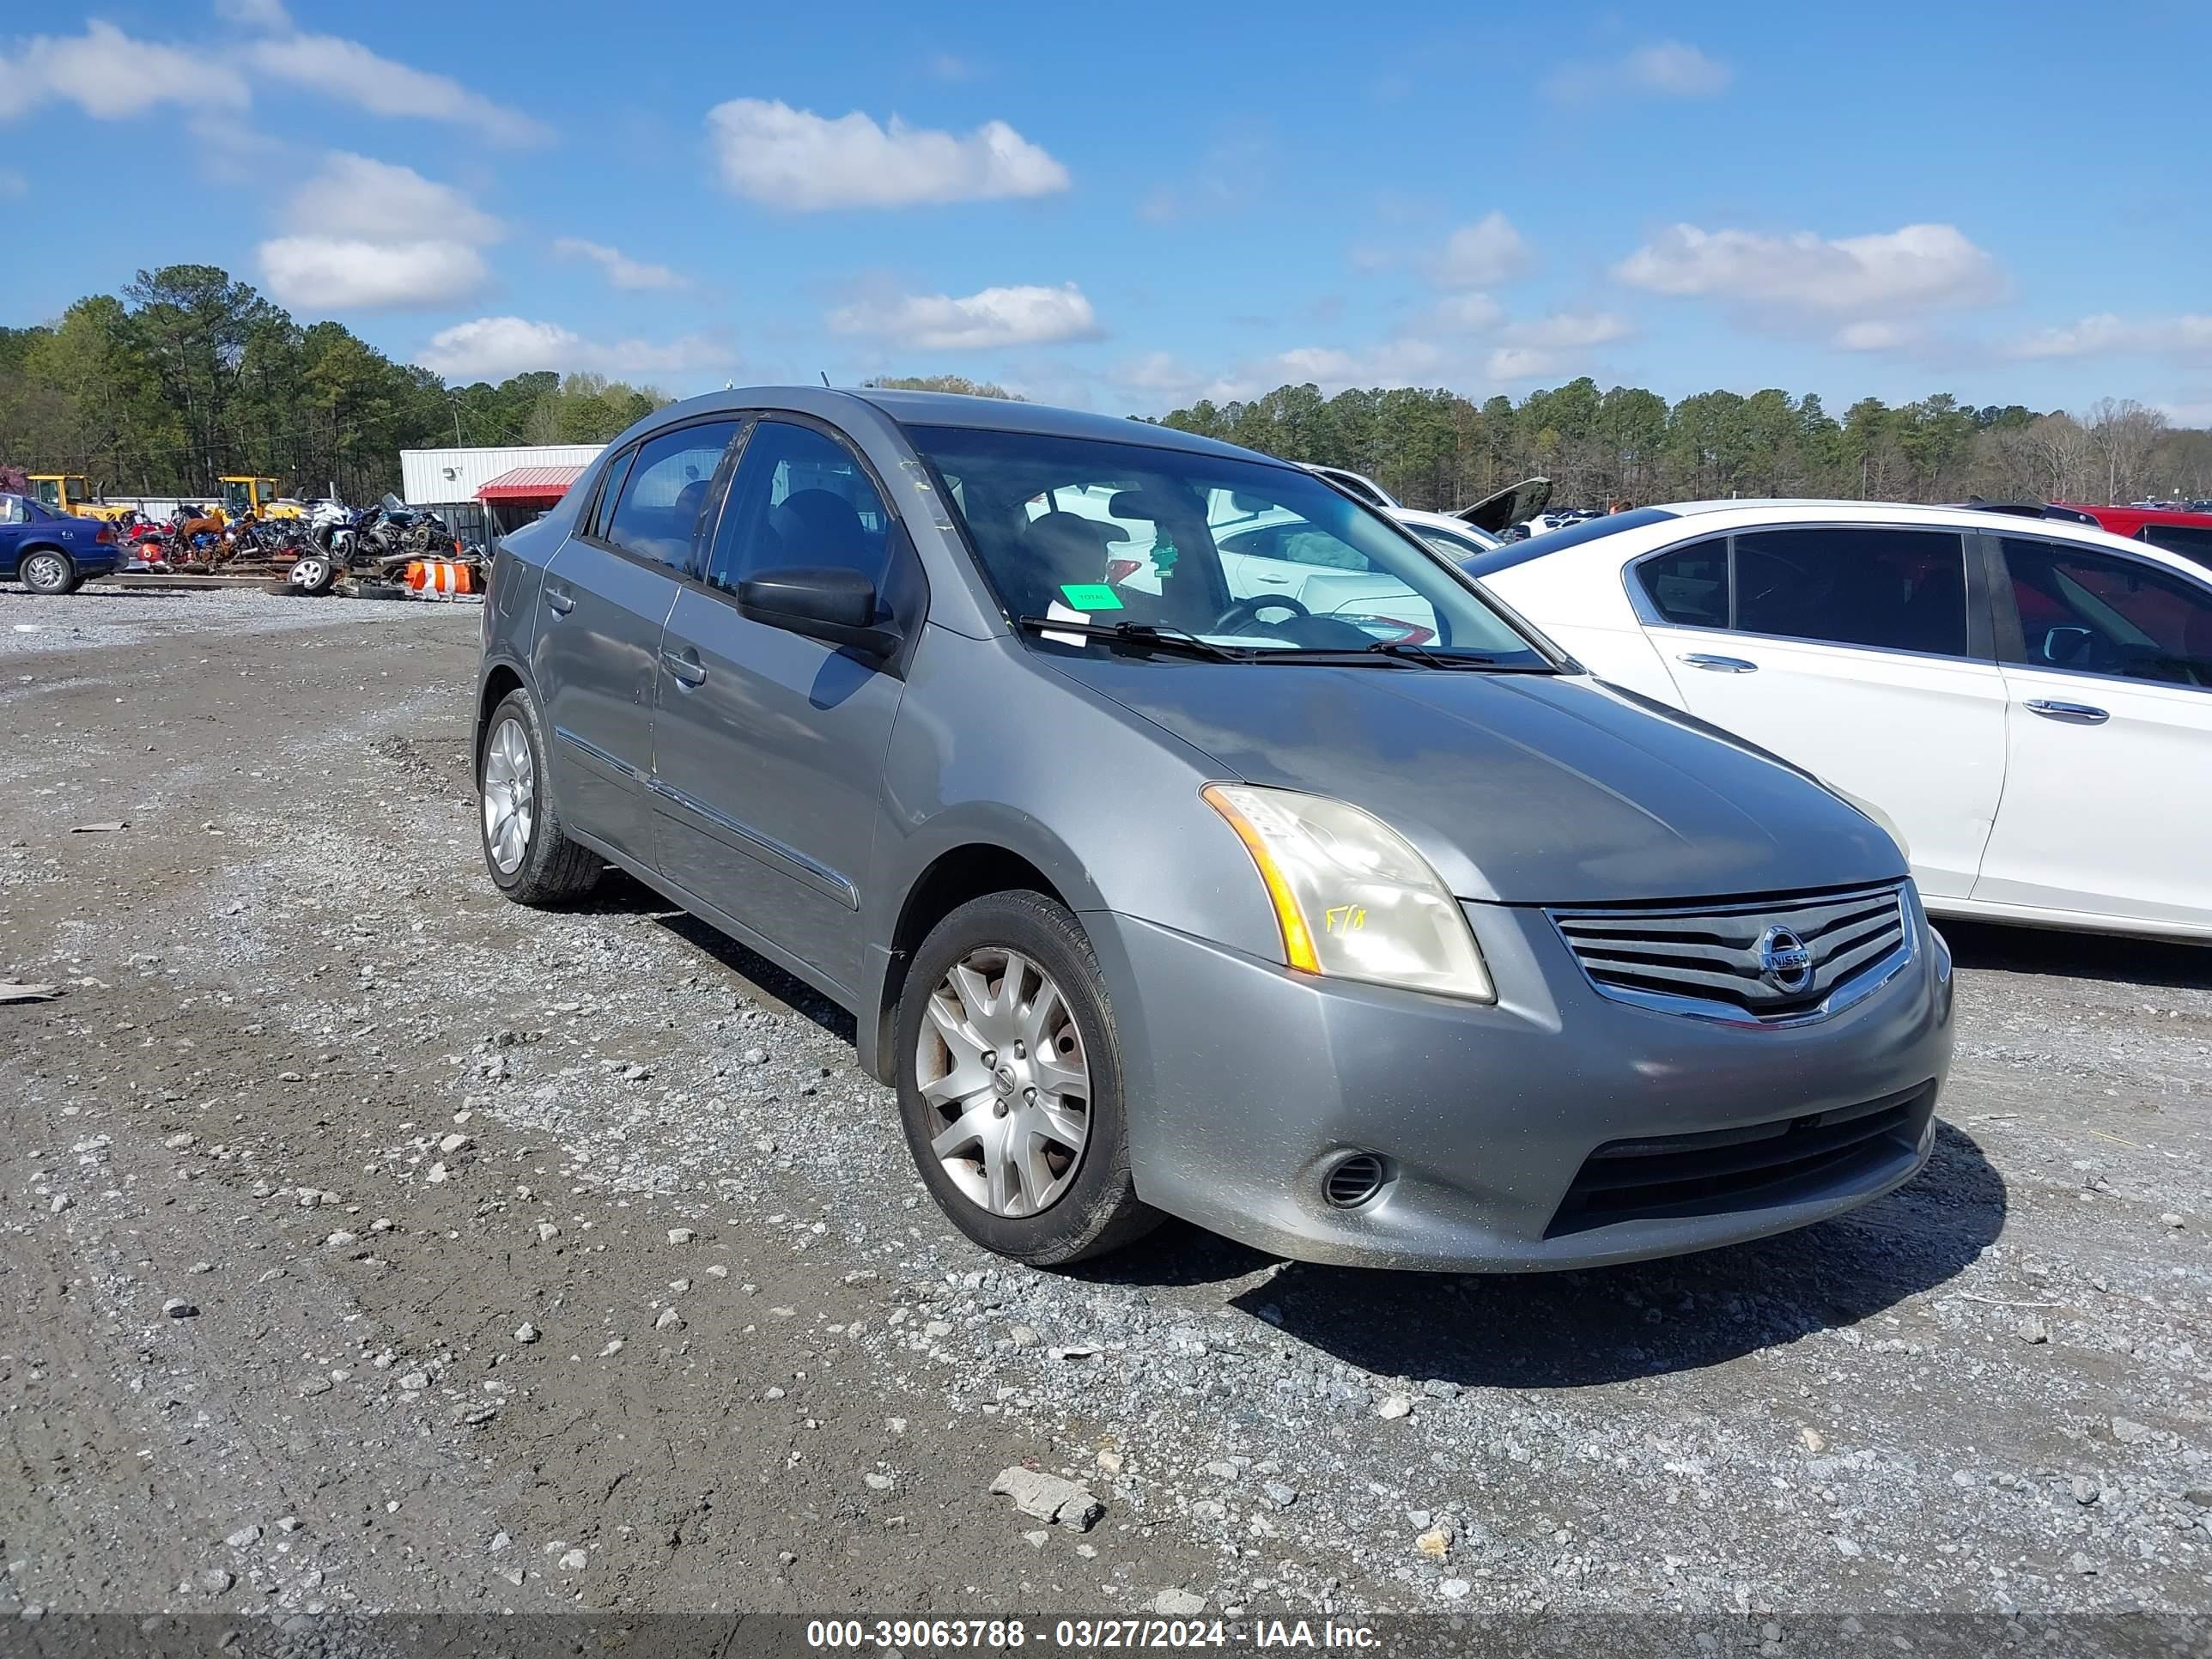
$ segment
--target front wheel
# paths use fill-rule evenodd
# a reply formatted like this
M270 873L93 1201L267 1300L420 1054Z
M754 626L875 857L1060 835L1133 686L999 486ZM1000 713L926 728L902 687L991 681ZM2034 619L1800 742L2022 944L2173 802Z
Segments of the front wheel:
M508 898L526 905L549 906L577 901L599 883L605 861L564 834L553 797L536 708L524 690L510 692L495 708L487 728L479 762L481 842L491 878Z
M52 549L38 549L27 555L21 562L18 575L22 585L32 592L50 597L72 593L83 580L72 560L65 554Z
M992 894L963 905L939 923L917 951L902 991L896 1024L898 1091L904 1131L923 1181L952 1222L975 1243L1036 1267L1066 1263L1113 1250L1150 1231L1160 1218L1137 1199L1131 1176L1117 1040L1096 957L1075 917L1061 905L1034 891Z

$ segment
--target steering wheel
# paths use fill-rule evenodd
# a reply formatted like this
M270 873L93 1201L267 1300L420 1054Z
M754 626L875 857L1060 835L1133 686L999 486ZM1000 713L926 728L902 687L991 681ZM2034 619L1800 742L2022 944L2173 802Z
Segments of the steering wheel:
M1262 594L1235 601L1220 613L1211 625L1209 632L1244 633L1251 625L1260 623L1262 611L1281 611L1287 613L1287 619L1293 620L1311 616L1310 609L1297 599L1286 594Z

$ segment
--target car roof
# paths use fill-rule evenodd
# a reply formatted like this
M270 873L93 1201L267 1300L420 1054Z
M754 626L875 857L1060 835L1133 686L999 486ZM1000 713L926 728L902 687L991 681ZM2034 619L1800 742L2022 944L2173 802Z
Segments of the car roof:
M1150 422L1023 401L912 390L866 387L846 389L849 395L870 403L902 425L951 427L1126 443L1286 465L1276 459L1212 439Z
M1778 526L1837 521L1979 530L1984 533L2045 538L2074 542L2147 560L2203 583L2208 579L2205 568L2180 555L2151 544L2123 537L2096 526L2059 518L2029 520L1979 507L1815 498L1749 498L1656 505L1589 521L1512 544L1462 565L1480 580L1561 553L1569 553L1677 520L1717 532L1764 521ZM1640 538L1656 545L1663 540L1663 533Z
M661 408L632 425L607 446L609 454L637 435L652 433L681 420L749 410L788 410L836 421L838 409L861 402L900 426L948 427L1117 442L1244 461L1298 471L1278 458L1152 422L1011 399L878 387L828 387L805 385L731 387L699 395Z

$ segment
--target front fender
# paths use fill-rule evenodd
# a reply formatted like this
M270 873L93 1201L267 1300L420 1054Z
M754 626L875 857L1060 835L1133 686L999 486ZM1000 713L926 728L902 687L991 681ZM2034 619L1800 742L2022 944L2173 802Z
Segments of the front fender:
M1035 866L1077 914L1114 912L1203 939L1264 960L1282 961L1280 933L1264 887L1237 834L1199 796L1202 785L1225 775L1204 754L1127 708L1049 670L1009 636L975 639L931 628L916 650L886 757L883 811L862 903L866 950L857 1009L863 1062L873 1064L899 922L918 881L945 854L968 845L1002 849ZM1125 1000L1134 988L1112 988Z

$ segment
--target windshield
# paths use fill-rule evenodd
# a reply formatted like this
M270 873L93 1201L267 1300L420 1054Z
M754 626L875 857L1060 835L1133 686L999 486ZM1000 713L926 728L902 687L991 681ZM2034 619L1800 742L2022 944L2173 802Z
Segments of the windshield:
M1135 444L969 428L913 428L908 435L936 471L988 580L1010 617L1160 629L1262 657L1303 652L1353 653L1393 644L1506 666L1549 668L1550 661L1450 569L1382 519L1310 474L1291 467ZM1117 642L1049 629L1031 636L1042 650L1096 654Z

